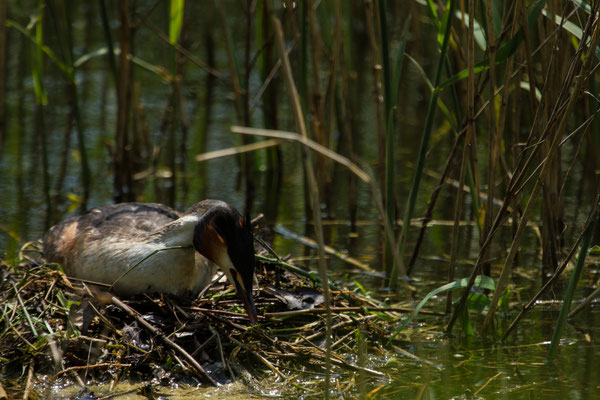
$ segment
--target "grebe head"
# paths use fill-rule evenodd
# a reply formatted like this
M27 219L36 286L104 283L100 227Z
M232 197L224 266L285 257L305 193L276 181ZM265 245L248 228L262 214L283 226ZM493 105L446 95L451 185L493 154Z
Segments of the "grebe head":
M257 315L252 293L255 264L255 255L250 222L247 218L242 217L236 209L224 202L216 200L205 200L191 207L185 214L191 214L204 213L195 227L193 243L196 250L221 268L225 273L228 279L235 287L244 304L247 313L252 324L257 324Z

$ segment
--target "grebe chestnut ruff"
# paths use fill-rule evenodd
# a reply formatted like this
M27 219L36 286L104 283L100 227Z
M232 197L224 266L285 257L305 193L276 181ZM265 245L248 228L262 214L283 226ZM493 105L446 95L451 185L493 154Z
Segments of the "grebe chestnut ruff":
M217 266L221 268L243 301L247 313L252 324L258 323L253 299L252 288L255 263L253 240L249 221L242 217L237 210L225 202L217 200L204 200L194 205L182 214L162 204L150 203L123 203L94 208L82 215L68 218L50 229L43 238L43 251L48 262L55 262L62 265L68 276L113 285L112 289L116 294L127 295L157 292L181 295L196 295L207 286L215 274ZM184 248L156 251L172 246L189 246Z

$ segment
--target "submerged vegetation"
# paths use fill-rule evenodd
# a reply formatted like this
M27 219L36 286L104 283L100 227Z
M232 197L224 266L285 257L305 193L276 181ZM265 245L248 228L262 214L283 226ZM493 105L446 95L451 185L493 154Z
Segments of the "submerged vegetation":
M208 382L240 376L242 369L273 375L307 396L321 397L351 387L358 397L385 393L385 353L408 355L398 346L428 313L427 328L451 335L506 342L541 299L559 300L562 308L550 335L545 361L557 360L564 326L584 307L591 308L598 293L597 270L588 269L589 288L575 292L600 239L600 139L598 73L600 62L600 2L581 0L460 0L270 1L101 0L95 3L60 0L0 1L0 187L5 215L0 222L0 244L3 248L0 355L2 383L10 377L10 391L34 395L33 374L42 371L53 378L106 380L192 377ZM201 299L141 298L124 302L114 297L93 301L77 293L72 282L54 267L18 251L24 241L36 239L63 216L108 201L157 201L179 208L206 197L220 197L244 208L247 215L264 213L265 228L255 235L264 245L258 277L260 330L238 321L237 304L218 283ZM294 261L276 255L289 237L306 245L308 258ZM283 311L300 293L295 286L310 287L308 311ZM444 264L433 273L424 271L432 246ZM530 292L519 293L525 266L536 282ZM280 224L303 220L302 236L286 230ZM368 223L375 228L369 237L360 228ZM216 362L221 370L211 373L203 370ZM449 226L443 234L431 227L445 223ZM430 305L435 296L445 295L445 301ZM361 277L376 280L367 288ZM419 364L439 367L417 357Z

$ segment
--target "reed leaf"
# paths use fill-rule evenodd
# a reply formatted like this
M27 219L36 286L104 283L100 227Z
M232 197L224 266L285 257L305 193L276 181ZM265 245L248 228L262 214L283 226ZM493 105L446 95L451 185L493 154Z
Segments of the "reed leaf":
M486 50L487 46L486 40L486 36L484 28L475 18L474 20L474 32L475 42L481 50ZM459 10L455 11L456 18L463 20L463 13ZM468 23L471 17L469 13L464 13L464 17L466 22Z
M404 319L393 335L388 339L391 341L416 317L431 298L439 294L454 290L458 290L466 288L468 284L469 278L463 278L444 285L429 292L417 305L411 315ZM474 286L475 287L482 290L490 290L492 291L496 289L496 284L493 278L481 275L476 278Z
M73 76L72 72L66 64L60 60L53 50L43 43L43 40L41 40L43 34L41 27L38 34L38 27L42 23L41 19L42 17L40 13L39 20L36 24L36 32L34 36L24 27L15 21L7 19L6 26L10 28L14 28L21 33L35 45L37 49L47 55L56 65L62 72L68 76Z
M174 45L174 44L178 43L182 28L183 23L184 13L185 0L171 0L170 3L169 35L169 42Z
M33 59L34 61L32 71L34 86L35 97L38 104L43 105L47 105L47 96L43 84L43 53L45 45L43 43L43 16L41 9L38 17L38 21L35 27L35 37L33 39L35 46Z

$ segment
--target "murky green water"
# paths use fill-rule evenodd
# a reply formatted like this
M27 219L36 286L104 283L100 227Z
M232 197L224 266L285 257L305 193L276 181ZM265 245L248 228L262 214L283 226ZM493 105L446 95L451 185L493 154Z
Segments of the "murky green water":
M422 325L416 324L401 334L397 346L419 357L415 360L390 350L382 353L376 344L370 344L368 365L386 373L386 378L374 380L356 375L354 385L335 391L349 397L455 399L487 398L516 399L600 399L600 310L597 305L577 316L566 329L557 362L548 365L544 360L560 305L547 303L528 314L504 344L459 335L445 336L439 329L445 319L434 319ZM39 239L50 223L72 212L82 191L79 180L80 160L73 131L69 148L64 148L69 108L64 78L51 62L46 66L45 81L49 102L44 108L44 133L36 128L37 114L30 71L31 47L27 39L14 30L9 30L7 97L7 134L0 162L0 256L9 257L26 241ZM176 205L181 210L203 198L221 198L242 209L245 196L239 185L239 164L232 156L199 164L192 160L202 147L197 136L206 131L208 151L238 145L241 139L228 129L236 122L230 86L216 82L210 100L212 107L207 131L204 114L206 74L199 68L186 64L184 94L190 120L185 181L190 187L178 190ZM116 98L106 61L98 57L87 62L76 74L90 166L93 171L89 207L112 201L112 173L107 145L114 137ZM348 226L348 173L336 168L330 184L331 204L327 218L343 221L325 225L327 243L380 270L382 242L369 189L358 184L359 236L351 237ZM377 159L376 141L371 138L375 127L372 102L369 57L364 50L364 26L356 22L352 47L354 85L353 102L359 104L353 117L357 157L372 165ZM298 233L306 232L301 155L294 143L282 145L283 180L278 207L278 222ZM413 81L406 83L406 118L401 143L398 147L398 193L401 205L408 190L425 104ZM413 276L420 296L445 283L450 232L448 226L431 228ZM541 277L538 240L533 229L529 230L513 278L510 312L497 321L501 328L540 287ZM215 389L190 387L160 388L159 392L170 398L245 398L256 396L288 397L298 389L266 375L265 381L255 386L238 383ZM171 91L170 86L140 67L134 71L152 142L161 143L160 125ZM228 75L222 32L212 8L191 1L190 10L202 22L188 26L187 36L200 59L207 58L203 40L208 31L215 42L215 69ZM105 46L97 23L97 11L93 2L74 2L73 11L76 58ZM138 29L136 55L157 65L171 65L170 53L149 29ZM566 218L572 231L581 224L589 205L589 193L580 194L578 188L566 188ZM328 260L331 272L340 279L358 279L371 291L382 298L390 294L380 290L380 280L358 273L338 259ZM314 252L285 237L275 235L274 247L279 254L308 257L302 262L315 268ZM476 228L463 228L459 260L474 260L479 249ZM161 194L169 184L165 178L148 179L141 200L163 202ZM591 260L575 299L580 299L596 285L600 274L597 261ZM34 9L31 1L9 5L9 18L27 26ZM448 143L439 132L434 139L433 151L445 156L431 157L426 168L438 172L445 160ZM252 212L265 212L268 182L259 172ZM40 134L47 140L51 183L47 191L43 186ZM436 218L451 219L455 191L444 191ZM44 389L49 398L70 398L79 391L75 388L51 387ZM425 178L416 215L421 215L436 179ZM229 17L241 49L244 18L232 10ZM68 164L61 194L54 191L64 153ZM281 128L293 130L293 121L286 109L288 99L282 99ZM46 190L58 212L49 221L47 217ZM469 262L459 264L456 277L469 276L472 266ZM251 91L256 94L262 83L257 75L250 82ZM499 248L508 248L510 231L507 227L503 241L495 244ZM445 298L435 298L430 308L442 310ZM97 395L109 395L108 386L91 387ZM266 168L264 155L258 157L257 169L262 172ZM46 35L50 46L57 46L50 26ZM114 388L119 393L139 387L135 385ZM491 261L497 274L502 260ZM424 52L436 43L420 43ZM159 15L152 14L155 23L165 23ZM261 121L261 111L257 108L253 120ZM553 293L562 299L562 284ZM412 300L402 294L399 299L410 305ZM151 6L140 2L140 14ZM306 376L306 381L317 381L323 377ZM142 398L132 393L118 398Z

